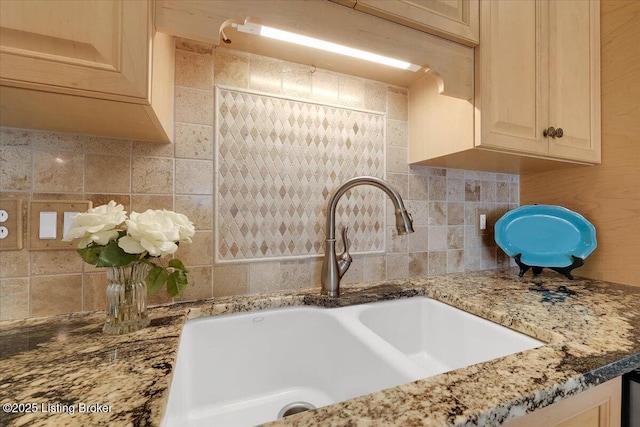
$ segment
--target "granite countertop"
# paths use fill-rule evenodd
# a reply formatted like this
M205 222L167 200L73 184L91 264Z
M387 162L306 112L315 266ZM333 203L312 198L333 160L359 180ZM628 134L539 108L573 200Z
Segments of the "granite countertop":
M182 325L188 319L220 314L296 305L317 305L329 307L424 295L462 309L532 336L549 344L535 349L460 369L296 415L267 425L272 426L405 426L496 425L579 392L640 367L640 288L584 279L569 281L553 272L534 278L529 274L520 279L515 270L491 270L425 278L421 277L344 287L340 299L323 297L315 290L223 298L157 307L150 310L151 325L143 330L123 336L111 336L101 333L105 313L99 312L0 322L0 403L28 404L21 413L0 412L1 426L78 426L159 425L162 419Z

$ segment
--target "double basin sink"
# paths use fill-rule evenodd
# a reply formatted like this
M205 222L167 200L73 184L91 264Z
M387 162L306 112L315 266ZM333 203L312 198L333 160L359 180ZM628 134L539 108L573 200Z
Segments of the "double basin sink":
M496 358L541 346L543 342L426 297L415 297L331 309L306 306L283 308L218 316L187 321L182 333L166 411L162 425L166 427L179 426L252 426L305 410L316 408Z

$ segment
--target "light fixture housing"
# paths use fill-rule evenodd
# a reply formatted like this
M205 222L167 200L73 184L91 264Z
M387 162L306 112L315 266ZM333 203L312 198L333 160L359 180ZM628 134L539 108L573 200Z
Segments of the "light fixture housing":
M317 49L360 59L397 68L414 72L418 71L423 67L408 62L365 51L334 43L294 33L247 21L243 24L234 23L231 25L241 32L249 34L256 35Z

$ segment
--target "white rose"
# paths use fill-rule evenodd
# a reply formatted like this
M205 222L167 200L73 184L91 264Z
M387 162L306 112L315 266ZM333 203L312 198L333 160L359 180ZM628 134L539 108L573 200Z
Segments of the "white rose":
M122 204L118 204L114 201L110 201L107 205L103 205L90 209L85 213L78 214L73 217L71 227L63 238L63 241L70 241L78 238L82 239L77 247L84 248L93 241L99 245L106 245L112 240L118 238L118 232L115 228L126 220L126 213Z
M156 210L148 210L142 213L132 212L129 220L126 220L127 230L127 235L118 240L118 245L126 252L132 254L139 254L146 251L152 256L158 256L162 257L176 252L178 248L177 243L180 239L180 227L174 223L171 216L164 211Z
M166 210L163 211L166 215L170 217L174 224L179 227L179 242L192 243L191 237L195 234L195 228L193 223L185 215Z

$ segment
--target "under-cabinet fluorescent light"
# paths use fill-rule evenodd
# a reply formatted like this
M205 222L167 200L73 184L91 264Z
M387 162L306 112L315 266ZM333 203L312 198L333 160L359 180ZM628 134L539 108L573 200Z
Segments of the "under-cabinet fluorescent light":
M417 65L365 51L318 39L277 29L270 27L249 22L245 22L245 24L232 24L238 31L250 34L257 35L326 51L348 56L393 67L415 72L423 68Z

